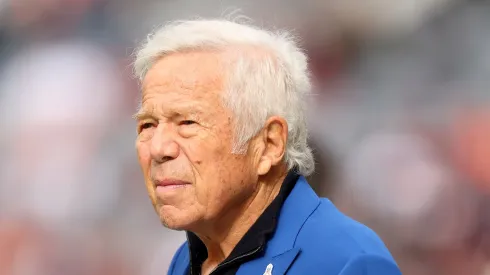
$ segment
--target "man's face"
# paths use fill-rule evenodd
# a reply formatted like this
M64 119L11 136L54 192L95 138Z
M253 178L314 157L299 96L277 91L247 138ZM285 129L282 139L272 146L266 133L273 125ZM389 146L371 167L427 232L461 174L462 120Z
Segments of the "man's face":
M222 95L224 87L224 73L219 54L210 52L189 52L173 54L165 57L154 64L143 81L142 106L137 116L138 124L138 135L136 146L139 160L145 179L146 186L151 200L164 225L173 229L190 230L224 215L229 210L243 204L254 193L258 176L256 171L257 159L250 154L238 155L232 154L233 132L232 112L222 104Z

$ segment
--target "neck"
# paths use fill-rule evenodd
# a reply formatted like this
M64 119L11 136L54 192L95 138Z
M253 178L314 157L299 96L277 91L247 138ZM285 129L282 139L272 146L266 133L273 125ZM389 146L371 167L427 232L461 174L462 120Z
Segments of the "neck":
M282 169L276 168L266 175L259 178L256 191L248 198L235 207L232 207L217 220L212 222L210 229L203 232L195 232L205 245L208 252L208 257L203 266L203 274L207 274L206 270L212 270L229 256L234 248L260 216L271 203L279 193L282 184L287 174L286 169Z

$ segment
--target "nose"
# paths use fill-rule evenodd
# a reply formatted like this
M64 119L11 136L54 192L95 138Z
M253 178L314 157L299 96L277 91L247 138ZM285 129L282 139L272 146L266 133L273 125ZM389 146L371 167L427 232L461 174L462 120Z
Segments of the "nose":
M172 125L160 123L155 130L154 134L151 141L150 153L153 160L157 162L161 163L177 158L180 152L179 145L175 141L175 135L173 129Z

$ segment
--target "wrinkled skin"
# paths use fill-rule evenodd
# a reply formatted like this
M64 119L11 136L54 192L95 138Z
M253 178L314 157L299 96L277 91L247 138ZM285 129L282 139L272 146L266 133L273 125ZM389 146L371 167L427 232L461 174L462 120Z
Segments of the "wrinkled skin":
M264 151L264 143L251 143L246 154L232 154L233 136L233 113L222 104L223 80L223 68L220 55L212 52L192 52L174 54L161 59L150 69L143 82L142 107L137 116L139 133L136 144L140 163L145 177L146 186L153 204L163 223L169 228L191 230L204 224L211 223L231 209L236 209L252 198L258 189L258 180L261 163L260 156ZM176 179L190 183L176 188L156 188L156 182L165 179Z

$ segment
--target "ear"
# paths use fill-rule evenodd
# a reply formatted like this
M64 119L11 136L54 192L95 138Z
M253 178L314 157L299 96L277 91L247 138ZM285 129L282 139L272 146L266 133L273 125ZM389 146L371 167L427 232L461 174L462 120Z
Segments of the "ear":
M262 176L266 174L270 171L271 167L280 164L283 160L285 153L288 135L288 126L286 121L284 118L277 116L273 116L268 119L265 124L262 130L261 137L264 146L262 151L260 157L258 165L258 174Z

